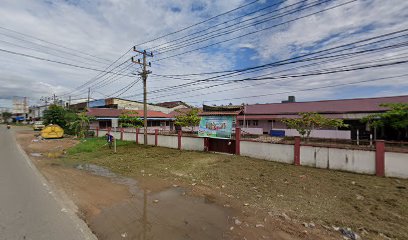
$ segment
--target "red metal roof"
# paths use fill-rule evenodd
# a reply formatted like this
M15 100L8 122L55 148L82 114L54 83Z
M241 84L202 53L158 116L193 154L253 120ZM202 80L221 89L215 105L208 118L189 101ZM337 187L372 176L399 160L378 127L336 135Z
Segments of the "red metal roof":
M172 108L182 105L187 107L189 106L185 103L181 101L172 101L170 102L166 102L158 103L155 105L168 108Z
M219 111L203 112L199 113L199 116L215 116L220 115L227 116L225 115L232 116L236 116L242 112L242 110L238 110L240 111Z
M173 118L176 116L187 113L188 112L193 109L191 108L181 108L179 109L178 109L169 113L168 115ZM202 111L202 109L198 109L199 115Z
M237 116L237 120L269 120L276 119L291 118L291 119L295 118L299 118L301 117L297 114L281 114L283 115L275 114L269 114L267 115L241 115ZM344 118L343 114L324 114L325 117L329 118L333 118L340 119Z
M363 98L357 99L328 100L322 101L303 102L283 103L259 104L249 105L245 106L244 111L246 115L277 115L296 114L304 112L331 113L372 113L384 111L388 109L378 105L385 103L408 103L408 96L395 96L393 97Z
M87 114L88 115L96 117L118 117L124 112L131 111L136 113L138 114L131 114L129 115L134 116L143 117L143 110L132 110L122 109L102 108L89 108ZM148 112L147 110L147 117L150 118L171 118L171 116L162 112L158 111L153 111L149 110Z

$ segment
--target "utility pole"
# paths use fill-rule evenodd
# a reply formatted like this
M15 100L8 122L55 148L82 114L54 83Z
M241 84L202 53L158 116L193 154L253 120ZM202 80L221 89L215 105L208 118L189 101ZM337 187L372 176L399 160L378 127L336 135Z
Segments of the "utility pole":
M88 88L88 92L87 105L87 109L89 109L90 95L90 87Z
M137 50L135 46L133 49L134 51L143 55L143 61L141 62L139 58L136 62L134 57L132 57L132 62L143 66L142 72L139 73L143 80L143 90L144 102L143 100L144 106L144 119L143 117L144 123L144 145L147 145L147 76L152 72L148 70L147 71L147 66L151 67L151 63L146 60L147 57L153 57L153 52L147 53L146 50L142 51Z
M70 109L71 101L71 96L69 96L68 107L68 109Z

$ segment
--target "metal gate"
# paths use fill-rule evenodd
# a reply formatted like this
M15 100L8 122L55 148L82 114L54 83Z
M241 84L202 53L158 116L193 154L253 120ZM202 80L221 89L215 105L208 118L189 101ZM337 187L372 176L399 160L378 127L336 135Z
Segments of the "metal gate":
M231 154L235 154L235 144L236 144L235 140L229 139L222 139L208 138L208 151L219 152L227 153Z

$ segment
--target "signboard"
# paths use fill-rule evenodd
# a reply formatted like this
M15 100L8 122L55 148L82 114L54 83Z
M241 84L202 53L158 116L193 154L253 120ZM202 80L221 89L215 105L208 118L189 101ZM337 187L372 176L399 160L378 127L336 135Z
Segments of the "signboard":
M89 103L89 107L92 108L97 107L101 107L106 105L105 103L105 99L99 99L101 100L97 100L91 101Z
M113 128L117 128L118 126L118 119L116 118L117 119L112 119L111 121L111 125Z
M201 137L219 138L226 139L230 139L231 137L233 120L233 116L202 116L200 122L200 124L198 132L198 136Z

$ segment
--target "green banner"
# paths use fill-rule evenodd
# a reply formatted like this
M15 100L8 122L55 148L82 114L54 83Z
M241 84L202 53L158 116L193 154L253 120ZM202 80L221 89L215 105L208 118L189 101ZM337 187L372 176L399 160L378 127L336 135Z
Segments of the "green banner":
M198 132L198 136L201 137L219 138L226 139L230 139L231 137L233 120L233 116L202 116L200 122L200 124Z

